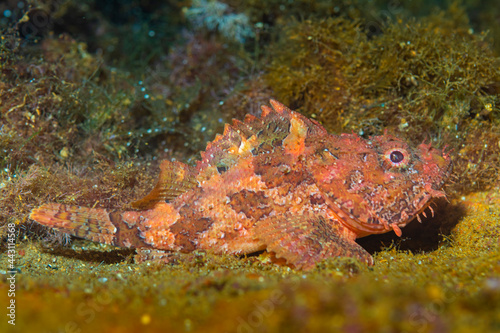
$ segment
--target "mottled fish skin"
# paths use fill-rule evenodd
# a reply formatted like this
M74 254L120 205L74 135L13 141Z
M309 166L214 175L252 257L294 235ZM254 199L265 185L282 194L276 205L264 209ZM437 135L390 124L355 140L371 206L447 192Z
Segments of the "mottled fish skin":
M365 140L354 134L330 135L318 122L311 120L271 99L272 108L263 105L261 119L248 114L243 123L235 119L231 125L226 124L224 132L209 143L196 167L177 162L163 161L158 183L149 195L131 204L136 210L127 211L80 207L51 203L33 210L30 217L39 223L92 241L137 249L189 252L196 250L208 250L218 253L245 254L266 250L274 253L299 269L308 269L327 257L350 256L373 265L373 258L355 242L355 238L392 231L401 236L401 229L427 207L433 198L446 196L441 189L451 172L452 164L449 155L424 143L412 148L402 140L386 134Z

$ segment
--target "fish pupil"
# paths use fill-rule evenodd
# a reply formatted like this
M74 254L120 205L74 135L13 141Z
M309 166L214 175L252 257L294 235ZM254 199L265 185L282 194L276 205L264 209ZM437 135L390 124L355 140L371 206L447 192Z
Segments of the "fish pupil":
M404 157L403 153L402 153L399 151L392 151L390 155L390 160L394 163L401 163L399 162L403 161Z

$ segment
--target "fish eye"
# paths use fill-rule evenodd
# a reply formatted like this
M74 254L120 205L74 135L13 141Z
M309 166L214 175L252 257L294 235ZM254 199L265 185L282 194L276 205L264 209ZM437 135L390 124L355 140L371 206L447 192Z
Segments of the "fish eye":
M399 163L404 160L404 154L399 151L396 150L390 153L390 160L394 163Z
M387 151L386 151L384 155L384 159L388 162L391 167L403 168L407 167L408 164L410 160L410 157L408 153L405 149L399 148L393 148Z

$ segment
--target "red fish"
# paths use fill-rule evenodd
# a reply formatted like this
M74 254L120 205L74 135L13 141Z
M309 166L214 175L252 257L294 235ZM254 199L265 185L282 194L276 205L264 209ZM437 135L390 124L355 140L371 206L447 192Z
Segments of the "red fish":
M355 242L356 238L393 230L399 237L403 227L427 208L434 197L446 197L442 187L451 173L452 165L449 154L423 143L414 148L392 135L373 136L368 141L354 134L331 135L317 122L289 109L271 99L272 108L263 105L261 119L247 115L243 123L234 119L232 125L226 124L224 132L207 146L195 168L179 162L162 161L158 183L146 197L131 204L136 210L114 210L73 206L53 203L44 205L32 211L30 217L39 223L92 241L137 249L142 253L156 253L151 257L158 258L173 251L209 250L216 253L247 254L263 250L274 253L299 269L309 269L325 258L340 256L354 257L369 264L374 264L371 255Z

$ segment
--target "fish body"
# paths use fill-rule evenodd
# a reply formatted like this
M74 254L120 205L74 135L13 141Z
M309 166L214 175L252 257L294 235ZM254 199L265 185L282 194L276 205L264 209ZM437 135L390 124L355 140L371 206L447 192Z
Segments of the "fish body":
M354 257L368 264L374 264L371 255L355 242L356 238L394 230L400 237L402 228L426 209L434 197L444 197L443 185L451 173L452 165L449 155L424 143L414 147L391 135L374 136L367 140L353 134L331 135L317 122L289 109L278 102L271 100L272 108L263 105L261 119L247 114L244 121L233 120L232 125L226 124L224 132L209 143L195 167L179 162L163 161L158 182L149 195L131 204L136 209L127 211L80 207L53 203L44 205L32 211L31 218L39 223L93 241L124 247L159 250L168 253L173 251L188 252L195 250L209 250L215 253L248 254L263 250L272 252L297 268L307 269L326 258L340 256Z

